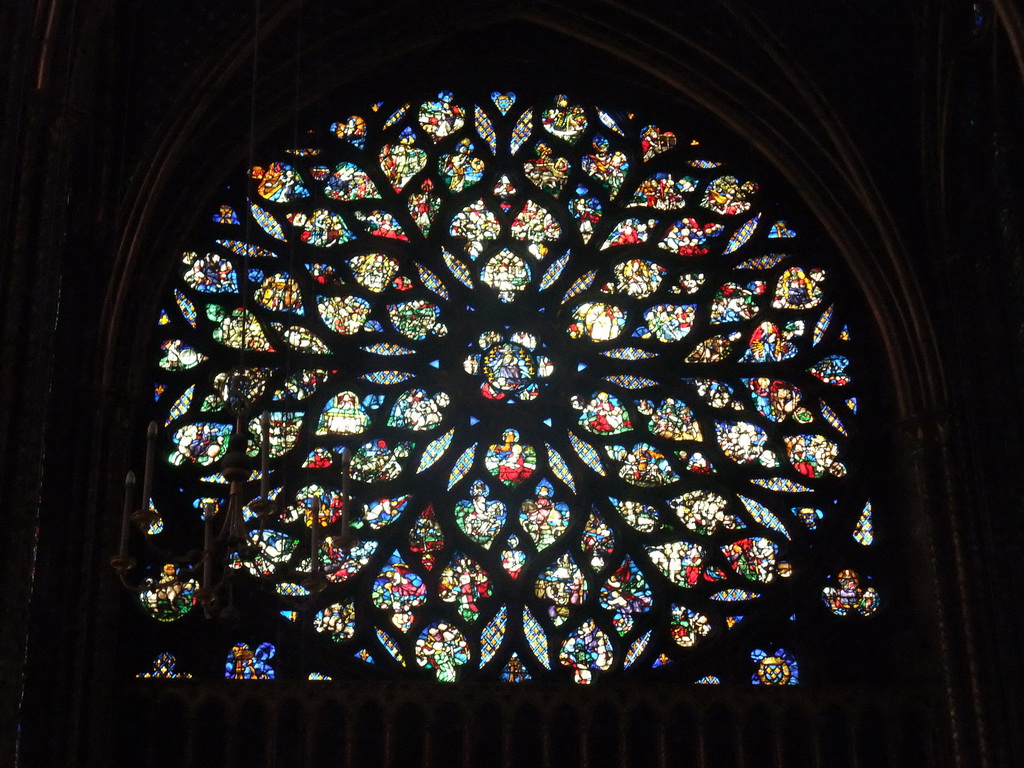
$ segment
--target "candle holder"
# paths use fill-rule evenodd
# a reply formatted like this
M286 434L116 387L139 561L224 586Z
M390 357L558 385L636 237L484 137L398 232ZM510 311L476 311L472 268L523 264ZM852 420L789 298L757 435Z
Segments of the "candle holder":
M246 486L253 478L254 460L248 455L249 439L246 428L248 410L242 402L234 409L236 420L220 463L220 472L228 486L227 504L220 511L217 504L207 503L203 508L204 536L202 548L179 554L164 552L155 545L152 532L154 522L160 518L151 505L158 424L152 422L148 425L141 505L135 509L136 475L131 471L126 474L119 552L109 561L124 588L141 596L159 588L163 594L181 595L186 589L207 618L217 616L228 621L240 615L233 601L235 584L246 562L251 562L261 554L260 546L266 522L281 515L282 507L271 495L270 483L271 421L269 412L264 411L260 417L259 495L246 503ZM319 497L313 497L309 526L309 568L292 567L294 579L310 596L320 594L331 585L321 562L320 551L325 537L330 533L333 548L348 552L359 543L351 528L350 451L346 447L341 451L342 509L340 524L332 524ZM128 553L132 527L143 535L149 549L166 564L158 581L151 577L133 581L129 576L139 563ZM279 598L300 611L308 601L279 593ZM254 577L269 583L280 579L278 570L273 580L267 575ZM247 521L245 512L247 505L252 514Z

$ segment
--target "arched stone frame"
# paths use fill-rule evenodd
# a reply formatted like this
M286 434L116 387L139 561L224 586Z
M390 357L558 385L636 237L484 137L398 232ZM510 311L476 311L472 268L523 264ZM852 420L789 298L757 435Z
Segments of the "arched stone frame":
M823 224L825 229L840 246L840 252L862 284L872 286L863 293L877 322L891 362L897 342L893 337L893 317L905 303L889 297L907 289L899 284L900 272L894 275L889 262L862 257L865 252L875 256L862 223L850 211L854 200L858 209L880 232L874 243L891 252L899 248L886 233L885 213L863 179L843 142L834 135L819 139L805 122L757 92L760 86L733 73L709 72L687 65L682 55L668 67L673 76L666 76L662 69L660 87L672 88L683 100L695 102L749 142L758 153L781 170L781 175L802 193L803 201ZM531 15L530 22L541 27L540 37L567 34L560 16ZM908 407L913 396L927 391L899 379L895 380L895 411ZM642 76L652 75L643 51L630 51L622 63ZM772 123L765 108L786 127L817 146L813 165L805 146L785 137L788 131ZM259 102L294 99L294 85L285 79L280 92L261 90ZM797 81L796 95L813 110L817 98ZM906 369L904 356L900 356L898 375L909 378L914 374ZM338 74L357 83L364 73L347 72ZM834 180L832 184L822 183L823 167L827 168ZM321 94L326 85L317 92L301 92L305 100ZM915 345L916 357L926 351ZM451 42L439 39L435 45L442 46ZM708 55L694 46L696 55ZM918 328L903 331L917 335ZM596 45L610 44L606 38ZM209 168L207 162L196 167ZM491 36L501 38L500 31Z

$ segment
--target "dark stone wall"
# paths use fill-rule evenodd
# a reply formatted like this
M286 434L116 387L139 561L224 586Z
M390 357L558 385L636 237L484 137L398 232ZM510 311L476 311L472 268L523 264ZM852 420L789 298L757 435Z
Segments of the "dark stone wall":
M246 152L238 136L264 137L330 96L376 95L391 82L413 90L438 83L543 82L556 89L632 89L639 103L696 102L760 162L772 165L801 195L850 265L877 333L891 423L880 428L877 468L906 545L908 611L904 630L892 639L892 653L906 654L925 696L930 765L1020 765L1024 760L1019 719L1022 625L1014 594L1024 550L1020 388L1024 370L1024 262L1022 256L1024 95L1020 12L1011 2L909 2L871 10L852 0L764 4L739 0L643 4L530 0L526 2L268 2L188 0L159 8L127 0L82 0L74 5L24 2L0 26L4 70L0 200L0 542L0 764L39 766L114 764L132 698L112 695L118 615L125 598L106 563L117 543L120 478L140 453L137 412L145 395L140 372L148 331L137 318L151 317L169 267L164 256L195 220L194 201L204 199ZM890 691L897 701L921 699L905 680ZM196 701L176 705L189 724L202 717ZM259 94L256 122L249 122L254 80Z

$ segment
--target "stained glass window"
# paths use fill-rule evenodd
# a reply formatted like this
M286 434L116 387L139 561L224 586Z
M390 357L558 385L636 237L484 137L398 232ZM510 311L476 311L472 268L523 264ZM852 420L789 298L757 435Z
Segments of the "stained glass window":
M234 563L241 576L273 583L273 615L296 626L318 650L309 674L343 676L346 665L392 667L446 681L482 678L516 682L560 678L583 684L697 660L791 581L815 578L810 549L826 529L866 547L874 540L870 505L852 484L858 365L835 286L842 275L820 247L802 244L798 215L781 211L759 182L689 138L626 112L607 111L562 94L530 104L511 93L475 98L443 93L338 117L308 134L316 153L270 154L215 203L216 238L178 256L179 270L156 327L153 368L165 434L155 499L164 527L201 538L204 514L228 503L218 464L234 428L231 407L243 401L249 410L250 455L257 456L260 411L269 410L269 483L281 511L260 524L251 514L252 546ZM185 619L196 606L197 577L185 565L155 563L139 601L161 625ZM880 603L868 577L836 563L813 592L825 615L872 614ZM769 685L798 682L797 659L768 638L736 651L736 680ZM224 668L229 678L267 679L295 665L288 644L237 643ZM354 542L341 535L344 457L351 456ZM314 561L322 566L326 588L304 587ZM259 495L260 471L253 469L246 502Z

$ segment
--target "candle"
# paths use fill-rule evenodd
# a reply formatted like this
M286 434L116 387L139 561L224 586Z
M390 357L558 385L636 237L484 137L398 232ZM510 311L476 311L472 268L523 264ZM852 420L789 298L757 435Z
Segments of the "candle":
M314 497L312 504L311 550L312 559L311 574L316 574L319 570L319 560L318 556L319 544L319 536L321 501L319 497Z
M342 515L343 536L347 538L349 533L350 517L350 467L351 455L347 447L342 450Z
M269 470L270 448L270 415L269 411L263 411L261 419L261 496L264 501L268 501L269 491Z
M120 558L124 560L127 556L130 521L132 513L132 498L135 488L135 477L134 472L130 471L126 474L125 483L125 491L119 553Z
M209 589L212 579L212 564L213 554L212 550L213 530L213 517L215 508L213 503L206 503L204 510L204 552L203 589Z
M156 438L158 429L156 421L151 421L147 430L147 443L143 484L143 490L141 511L148 512L152 493L153 467L154 463Z

